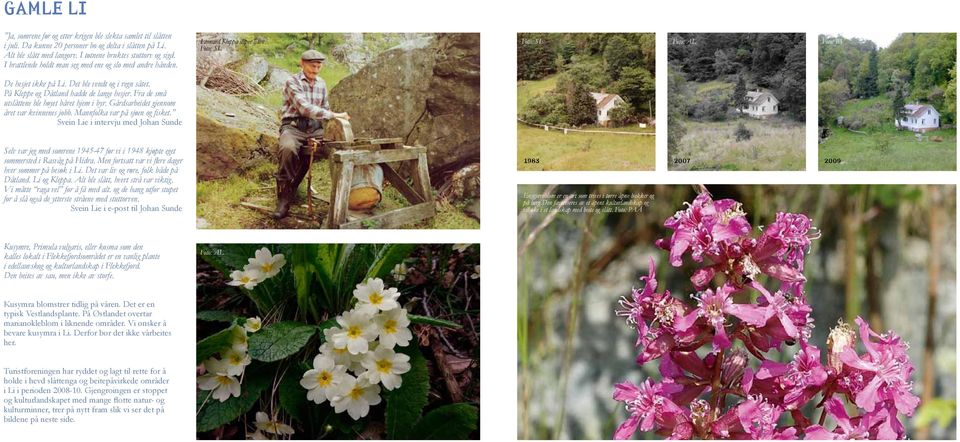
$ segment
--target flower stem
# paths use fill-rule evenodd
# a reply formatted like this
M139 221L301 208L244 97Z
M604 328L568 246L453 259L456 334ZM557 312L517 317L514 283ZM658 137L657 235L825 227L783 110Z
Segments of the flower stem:
M721 369L724 356L724 353L721 349L715 361L714 372L711 387L712 391L711 404L713 410L719 409L719 402L722 395L720 390L721 378Z

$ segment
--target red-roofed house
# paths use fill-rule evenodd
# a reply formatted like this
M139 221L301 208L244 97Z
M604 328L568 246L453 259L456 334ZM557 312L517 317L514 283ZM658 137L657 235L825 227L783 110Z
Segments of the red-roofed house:
M902 111L900 120L896 120L895 124L897 128L910 130L916 132L924 132L939 129L940 125L940 114L933 106L929 105L915 103L905 105Z
M601 91L600 93L594 92L589 93L596 100L597 114L597 121L600 126L608 126L610 121L608 114L609 111L625 103L625 102L618 94L609 94Z

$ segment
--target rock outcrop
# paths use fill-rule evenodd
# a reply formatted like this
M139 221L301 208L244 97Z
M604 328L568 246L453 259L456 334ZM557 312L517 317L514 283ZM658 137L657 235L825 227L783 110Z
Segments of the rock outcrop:
M258 55L253 55L248 58L237 68L238 72L245 74L249 77L256 83L260 83L266 76L270 67L266 59Z
M281 90L284 86L287 80L292 77L291 73L283 69L273 66L271 66L269 70L267 78L263 85L266 90Z
M236 97L197 86L197 179L204 180L224 178L271 160L278 141L278 118L275 111L259 105L249 103Z
M431 173L435 180L448 172L480 159L480 34L439 34L426 44L405 44L382 53L355 74L344 79L331 90L331 106L334 111L350 113L356 137L402 137L407 145L427 146Z

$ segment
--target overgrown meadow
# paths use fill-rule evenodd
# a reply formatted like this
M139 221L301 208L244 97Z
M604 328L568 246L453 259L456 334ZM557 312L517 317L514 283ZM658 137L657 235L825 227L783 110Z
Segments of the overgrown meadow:
M250 244L200 245L197 250L197 439L470 439L479 437L479 302L480 286L479 245L341 244L254 245Z

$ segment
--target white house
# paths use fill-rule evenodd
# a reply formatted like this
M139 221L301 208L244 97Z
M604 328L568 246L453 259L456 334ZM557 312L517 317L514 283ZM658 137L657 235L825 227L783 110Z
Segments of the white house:
M895 126L900 129L907 129L916 132L924 132L939 129L940 125L940 114L933 106L915 103L905 105L902 111L900 120L895 120Z
M617 107L625 103L625 102L618 94L609 94L602 91L598 93L594 92L589 93L596 100L597 114L597 121L600 126L608 126L611 118L608 116L608 112Z
M746 96L748 105L739 111L755 118L765 118L779 113L779 101L771 92L758 90L754 91L748 91Z

